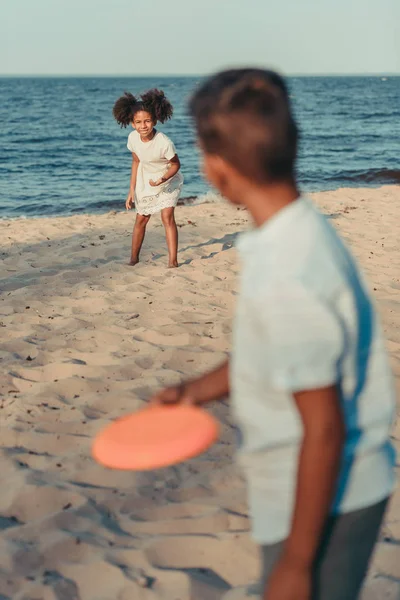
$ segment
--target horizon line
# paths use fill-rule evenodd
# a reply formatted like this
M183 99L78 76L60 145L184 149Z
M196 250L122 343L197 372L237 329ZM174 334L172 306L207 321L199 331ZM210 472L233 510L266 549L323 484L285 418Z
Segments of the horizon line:
M196 73L164 74L157 73L143 74L129 74L125 73L119 74L112 74L106 73L98 74L84 73L80 74L72 73L65 73L61 74L53 73L34 73L30 74L24 73L11 73L13 74L0 73L0 79L11 78L156 78L200 78L207 77L210 73L204 73L200 74ZM291 73L283 74L284 77L374 77L400 77L400 72L364 72L344 73L340 72L318 73Z

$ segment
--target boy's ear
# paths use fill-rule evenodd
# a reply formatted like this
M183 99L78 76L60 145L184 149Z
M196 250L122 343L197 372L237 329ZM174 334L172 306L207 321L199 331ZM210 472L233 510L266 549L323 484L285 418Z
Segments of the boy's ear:
M208 181L224 195L227 190L227 182L231 175L232 167L221 157L217 155L204 153L203 164L203 168L204 174Z

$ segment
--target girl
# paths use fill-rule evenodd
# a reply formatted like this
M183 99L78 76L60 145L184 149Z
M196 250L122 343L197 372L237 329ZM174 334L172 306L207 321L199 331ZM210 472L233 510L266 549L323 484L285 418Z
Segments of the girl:
M137 98L127 92L114 103L113 114L117 122L123 127L131 124L134 130L128 137L127 147L133 153L130 188L126 201L126 209L130 209L135 205L137 213L132 236L131 258L129 264L135 266L138 262L147 224L152 214L161 212L161 218L165 228L169 259L168 267L178 267L177 256L178 236L174 213L180 194L183 182L183 178L180 172L180 162L173 143L166 135L155 129L157 122L163 123L172 117L173 108L162 91L153 89Z

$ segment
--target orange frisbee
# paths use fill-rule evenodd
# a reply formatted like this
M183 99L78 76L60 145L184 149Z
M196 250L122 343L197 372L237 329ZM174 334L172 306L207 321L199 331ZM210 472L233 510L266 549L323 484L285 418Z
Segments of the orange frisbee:
M198 455L207 450L218 438L219 426L215 419L206 412L196 407L188 405L152 405L133 414L118 419L109 425L96 436L92 448L93 457L104 466L116 469L142 471L156 469L173 465Z

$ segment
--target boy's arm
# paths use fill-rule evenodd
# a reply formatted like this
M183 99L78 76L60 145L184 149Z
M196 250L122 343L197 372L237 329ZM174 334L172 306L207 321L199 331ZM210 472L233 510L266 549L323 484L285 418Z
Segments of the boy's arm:
M229 359L220 366L206 374L198 378L186 382L178 386L168 388L158 393L153 399L153 401L167 404L171 403L188 402L201 405L214 400L220 399L228 395L230 390L229 381Z
M331 508L336 487L342 450L345 434L343 417L336 387L331 387L300 392L293 394L302 421L304 434L300 454L297 473L297 488L291 530L285 545L284 555L305 566L311 566L317 550L324 524Z
M299 392L293 394L302 421L304 433L297 471L297 487L291 529L280 558L264 592L264 600L286 599L310 600L312 569L325 524L331 508L336 487L343 444L345 437L345 431L343 418L336 388L332 386L318 389Z

